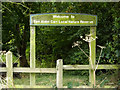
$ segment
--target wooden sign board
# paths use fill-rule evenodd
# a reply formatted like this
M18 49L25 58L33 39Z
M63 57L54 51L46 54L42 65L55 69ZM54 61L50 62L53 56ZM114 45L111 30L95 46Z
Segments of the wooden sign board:
M82 14L76 13L50 13L46 14L31 14L30 17L30 25L36 26L40 25L38 26L97 26L97 16L95 15Z

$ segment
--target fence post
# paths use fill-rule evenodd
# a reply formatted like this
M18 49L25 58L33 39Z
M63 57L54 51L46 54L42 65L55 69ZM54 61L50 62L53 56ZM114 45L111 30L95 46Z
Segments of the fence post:
M7 75L7 81L8 87L14 86L13 85L13 70L12 57L12 52L8 51L6 54L6 61Z
M57 67L56 65L57 73L56 84L57 88L63 88L63 60L62 59L58 59L57 62Z

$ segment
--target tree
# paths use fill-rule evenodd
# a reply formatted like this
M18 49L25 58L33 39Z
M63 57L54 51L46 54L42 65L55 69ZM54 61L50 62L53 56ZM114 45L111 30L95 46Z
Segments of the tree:
M102 55L102 59L99 63L118 63L119 53L120 52L119 47L119 40L115 40L120 36L119 27L119 20L120 22L119 15L119 3L115 3L111 2L112 3L103 2L99 3L91 2L33 2L35 3L29 2L24 2L18 3L14 2L8 3L3 3L3 49L7 49L8 51L11 47L11 50L15 53L13 54L19 53L20 57L21 56L20 60L21 66L28 66L26 55L29 56L29 26L29 18L30 14L34 13L84 13L88 14L97 15L98 17L97 35L98 37L97 41L97 45L101 45L107 47ZM36 42L37 46L36 45L37 60L41 61L41 63L43 63L47 66L48 64L46 63L51 62L50 67L55 66L55 61L59 58L60 58L64 59L64 63L67 64L87 64L86 58L81 51L80 52L76 46L76 48L72 48L72 46L73 42L78 41L80 41L84 43L81 45L81 49L82 47L88 55L89 54L88 45L80 39L80 36L85 36L85 34L89 34L89 27L61 27L55 26L57 27L46 26L48 27L37 27L36 34L37 34L36 38ZM97 53L98 55L100 50L97 47Z
M3 44L3 49L11 50L12 51L16 51L13 53L18 53L20 56L20 66L24 67L29 66L27 61L26 58L26 53L25 53L26 51L27 43L29 40L29 17L28 19L30 12L31 14L30 10L27 9L30 9L26 6L29 4L18 3L14 2L9 3L11 2L7 3L9 2L1 4L3 5L3 42L4 46ZM9 47L5 47L8 45L10 45Z

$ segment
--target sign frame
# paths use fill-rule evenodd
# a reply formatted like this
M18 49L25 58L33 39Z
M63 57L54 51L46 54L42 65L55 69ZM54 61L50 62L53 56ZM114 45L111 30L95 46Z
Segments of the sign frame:
M33 26L97 26L97 15L86 14L76 13L44 13L40 14L30 14L30 25ZM85 17L83 16L88 17L86 16L91 17L89 16L94 17L95 17L95 21L94 19L95 23L94 21L95 24L79 24L81 23L77 24L71 24L73 23L69 24L63 24L65 23L61 24L33 24L32 21L32 17L39 16L44 16L45 14L46 16L49 15L77 15L81 16Z
M30 66L30 68L35 68L35 62L36 58L35 47L36 47L35 40L36 35L35 32L36 31L35 28L37 26L89 26L90 28L90 32L91 38L94 38L94 40L89 43L89 55L90 53L89 58L89 63L90 67L93 66L95 66L96 58L96 33L97 19L97 15L84 14L78 13L44 13L42 14L30 14L30 63L31 61ZM83 25L85 24L79 25L81 24L77 25L73 24L69 25L70 24L66 25L62 24L63 25L59 24L55 24L57 25L51 24L32 24L31 21L31 17L37 15L51 15L54 14L59 14L57 15L62 14L66 14L66 15L70 14L75 15L77 14L85 16L83 15L88 16L86 15L91 16L92 16L96 18L95 21L96 24L92 25ZM96 85L95 72L94 68L90 69L89 70L89 74L90 74L89 78L90 86L94 86ZM30 82L31 80L30 86L36 85L35 84L35 75L36 74L32 73L30 75ZM63 87L62 83L61 86L62 87Z

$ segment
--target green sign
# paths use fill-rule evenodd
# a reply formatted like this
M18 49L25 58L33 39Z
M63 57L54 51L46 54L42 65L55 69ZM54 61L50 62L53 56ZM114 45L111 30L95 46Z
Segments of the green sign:
M74 13L50 13L48 14L31 14L30 17L30 25L36 25L34 26L38 25L41 26L39 25L44 26L97 26L97 16L95 15L82 14Z

